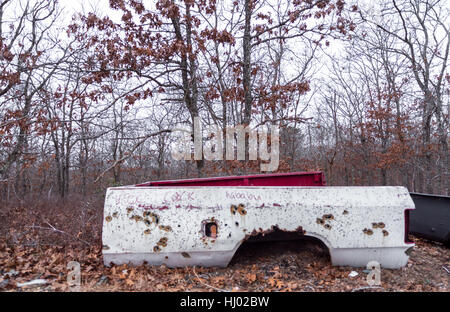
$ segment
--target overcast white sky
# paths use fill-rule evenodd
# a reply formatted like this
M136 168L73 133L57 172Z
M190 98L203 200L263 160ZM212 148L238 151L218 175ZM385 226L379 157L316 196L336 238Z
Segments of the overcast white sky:
M59 0L62 7L64 7L66 12L67 12L69 17L74 13L77 12L82 12L84 8L85 12L88 12L93 11L92 7L93 8L99 8L103 12L113 11L109 9L109 0L95 0L97 1L91 0Z

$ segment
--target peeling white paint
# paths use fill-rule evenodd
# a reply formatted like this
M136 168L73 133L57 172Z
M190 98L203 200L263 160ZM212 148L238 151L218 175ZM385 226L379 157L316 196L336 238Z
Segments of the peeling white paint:
M285 231L305 231L305 235L319 238L329 249L333 265L345 265L363 267L373 259L386 268L398 268L406 265L408 257L404 252L414 245L405 243L405 209L414 209L414 204L406 188L402 187L206 187L110 187L106 193L103 230L103 255L105 264L116 263L129 263L138 264L144 261L154 265L165 264L171 267L196 265L207 266L226 266L242 242L250 235L268 231L276 227ZM205 237L205 227L217 233L215 237Z

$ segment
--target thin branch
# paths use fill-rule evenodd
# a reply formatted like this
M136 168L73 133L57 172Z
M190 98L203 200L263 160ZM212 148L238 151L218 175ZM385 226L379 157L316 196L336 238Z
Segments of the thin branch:
M197 274L195 270L195 265L193 268L193 272L200 284L201 284L207 287L215 290L221 292L231 292L228 290L226 290L218 288L215 287L205 283L201 281L201 280Z
M113 165L104 170L94 181L94 183L97 183L106 173L114 168L118 165L125 161L127 159L132 156L132 153L148 139L155 136L165 133L171 132L173 130L169 129L165 129L160 131L149 134L143 137L141 141L140 141L130 150L128 154L117 160L113 163Z

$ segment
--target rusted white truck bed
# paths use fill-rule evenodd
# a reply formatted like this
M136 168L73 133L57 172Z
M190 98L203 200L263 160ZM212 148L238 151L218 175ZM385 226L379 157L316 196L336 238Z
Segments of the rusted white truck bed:
M112 187L107 190L104 212L103 237L103 256L105 265L127 263L138 264L144 262L155 265L164 264L170 267L191 266L227 266L239 246L250 236L270 231L275 228L290 232L296 231L320 240L328 247L333 265L364 267L371 261L376 261L386 268L398 268L404 266L409 258L405 251L414 245L407 242L405 211L414 208L414 204L406 188L402 187L237 187L133 187Z

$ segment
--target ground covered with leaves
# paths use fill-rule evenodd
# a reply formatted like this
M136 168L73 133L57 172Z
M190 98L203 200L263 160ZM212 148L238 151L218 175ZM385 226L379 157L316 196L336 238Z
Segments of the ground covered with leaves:
M332 267L328 252L321 244L313 240L298 240L279 242L262 242L246 243L241 246L230 264L227 268L183 268L173 269L162 266L151 266L146 264L136 267L126 265L105 267L102 261L100 236L101 230L101 210L98 203L88 202L87 204L50 208L36 204L32 209L26 205L3 209L0 216L1 233L0 248L0 291L7 291L208 291L365 291L450 291L450 249L440 244L413 237L416 245L405 268L395 270L381 269L381 286L369 288L367 282L368 270L346 267ZM78 261L81 266L81 289L71 288L67 282L68 270L67 266L70 261ZM35 281L34 285L26 285L31 281Z

